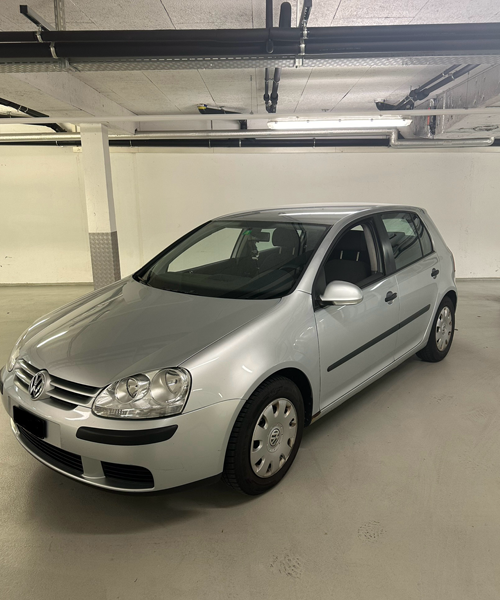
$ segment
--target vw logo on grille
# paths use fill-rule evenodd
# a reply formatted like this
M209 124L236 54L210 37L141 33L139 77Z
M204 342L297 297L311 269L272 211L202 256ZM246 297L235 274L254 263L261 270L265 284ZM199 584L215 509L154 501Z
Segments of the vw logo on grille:
M49 374L45 371L40 371L34 375L29 385L29 389L28 390L30 395L33 400L36 400L40 398L44 392L47 384L48 379L47 375Z

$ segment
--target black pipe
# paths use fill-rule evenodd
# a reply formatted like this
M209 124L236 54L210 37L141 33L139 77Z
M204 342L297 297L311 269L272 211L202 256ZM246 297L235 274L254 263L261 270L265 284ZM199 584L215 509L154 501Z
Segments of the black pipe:
M236 139L232 138L225 140L220 139L208 140L199 139L163 140L159 139L143 140L109 140L109 146L114 147L147 147L212 148L216 147L221 148L274 148L291 147L304 148L327 147L354 147L358 146L389 147L389 138L358 138L352 139L305 138L287 139L256 139L248 138ZM81 141L32 141L4 142L0 141L0 146L81 146Z
M291 22L292 8L290 2L283 2L280 7L279 24L279 28L284 29L291 28Z
M321 27L309 27L308 32L315 41L331 41L359 43L385 40L389 43L420 40L432 43L442 41L459 43L468 40L475 40L479 45L484 41L497 39L500 31L500 23L469 23L461 24L415 25L361 26ZM175 30L97 30L75 31L45 31L41 33L43 41L49 43L127 43L132 44L144 42L161 43L178 43L183 41L191 43L214 41L253 40L267 38L268 28L255 29ZM2 31L0 35L0 42L30 43L39 44L36 32ZM281 33L278 28L272 28L272 35ZM295 32L298 28L292 28Z
M276 113L277 106L279 97L278 92L281 75L281 68L277 67L274 72L272 92L270 98L270 102L266 101L266 110L270 113ZM287 29L291 28L291 4L288 2L283 2L280 7L279 28L283 29ZM266 86L268 86L268 69L266 69ZM268 89L266 90L267 96L269 99ZM264 99L266 100L266 93Z
M27 107L3 98L0 98L0 105L13 108L17 111L23 113L28 116L33 117L42 117L46 118L50 115L31 109ZM49 124L44 124L42 125L53 129L55 132L62 133L67 131L56 123L51 123ZM7 117L15 119L17 117Z
M271 101L268 110L269 113L275 113L276 111L278 101L279 97L278 96L278 92L281 74L281 68L275 68L273 80L273 84L271 96Z
M270 28L264 29L215 30L115 31L48 31L40 33L43 43L37 40L35 32L0 32L0 58L26 60L44 59L50 62L54 61L50 46L52 41L56 56L73 60L97 58L186 57L239 57L244 56L269 57L268 42L272 42L274 56L298 56L300 49L301 30L297 28ZM354 58L377 57L445 56L500 55L500 23L472 24L339 27L308 28L306 57ZM468 59L471 64L476 61Z
M220 107L210 107L205 104L198 105L198 110L200 114L216 115L223 114L237 115L242 113L235 111L228 110L224 108ZM243 119L238 119L239 124L241 130L247 130L248 126L247 125L247 120Z
M444 86L452 82L462 76L468 73L480 65L475 64L473 65L467 65L462 68L455 71L446 77L441 81L425 89L425 98L431 93Z
M264 83L265 89L263 98L265 103L266 109L267 110L268 110L268 106L270 106L269 83L271 78L270 73L270 69L266 67L265 72L265 81Z
M444 71L408 93L408 95L396 104L391 104L383 102L375 102L377 108L382 111L399 110L411 110L415 107L415 103L424 100L432 93L454 81L460 77L468 73L480 65L474 64L461 67L458 65L453 65Z
M266 28L269 29L273 27L273 0L266 0Z

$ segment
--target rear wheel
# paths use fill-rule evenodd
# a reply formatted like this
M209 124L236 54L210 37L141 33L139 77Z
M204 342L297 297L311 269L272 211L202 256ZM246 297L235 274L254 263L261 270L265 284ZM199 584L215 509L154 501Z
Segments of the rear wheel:
M454 335L455 325L455 308L453 302L449 297L445 297L438 309L429 338L427 345L420 351L416 354L423 360L429 362L438 362L444 359L450 350Z
M229 440L224 469L224 479L232 487L250 495L257 495L265 492L275 486L286 474L295 458L301 441L304 424L304 407L302 397L297 386L287 378L278 376L270 379L259 387L244 406L237 419Z

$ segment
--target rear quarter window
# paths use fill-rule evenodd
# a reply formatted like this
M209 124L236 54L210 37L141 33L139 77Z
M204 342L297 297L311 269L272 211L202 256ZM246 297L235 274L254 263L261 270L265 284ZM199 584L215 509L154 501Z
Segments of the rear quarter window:
M423 222L419 216L413 213L413 218L416 229L421 241L423 256L427 256L433 252L433 247L431 239L429 234Z

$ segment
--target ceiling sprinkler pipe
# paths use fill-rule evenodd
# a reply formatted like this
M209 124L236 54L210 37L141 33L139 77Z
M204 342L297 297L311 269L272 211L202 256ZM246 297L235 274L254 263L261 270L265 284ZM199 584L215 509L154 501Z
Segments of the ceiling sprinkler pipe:
M249 138L266 139L330 137L334 138L357 137L388 137L392 130L361 129L329 130L320 129L316 130L293 131L262 129L252 130L203 130L181 131L151 132L144 132L133 135L127 134L109 134L109 140L117 140L180 139L238 139ZM30 142L43 141L58 141L75 142L80 141L80 134L76 133L58 134L26 134L0 134L0 143Z
M495 142L495 137L483 138L439 139L430 140L426 139L398 139L398 130L391 129L385 130L368 129L294 130L256 130L204 130L153 132L143 132L135 135L125 134L109 134L109 139L125 141L142 140L230 139L297 139L330 138L334 139L363 137L378 138L384 137L389 139L391 148L451 148L484 147L490 146ZM48 134L42 133L27 133L25 134L0 134L0 143L55 142L80 142L81 138L79 133Z
M492 145L495 141L495 137L483 138L442 139L398 139L398 130L392 130L390 138L390 144L391 148L413 149L422 148L458 148L481 147L487 147Z

